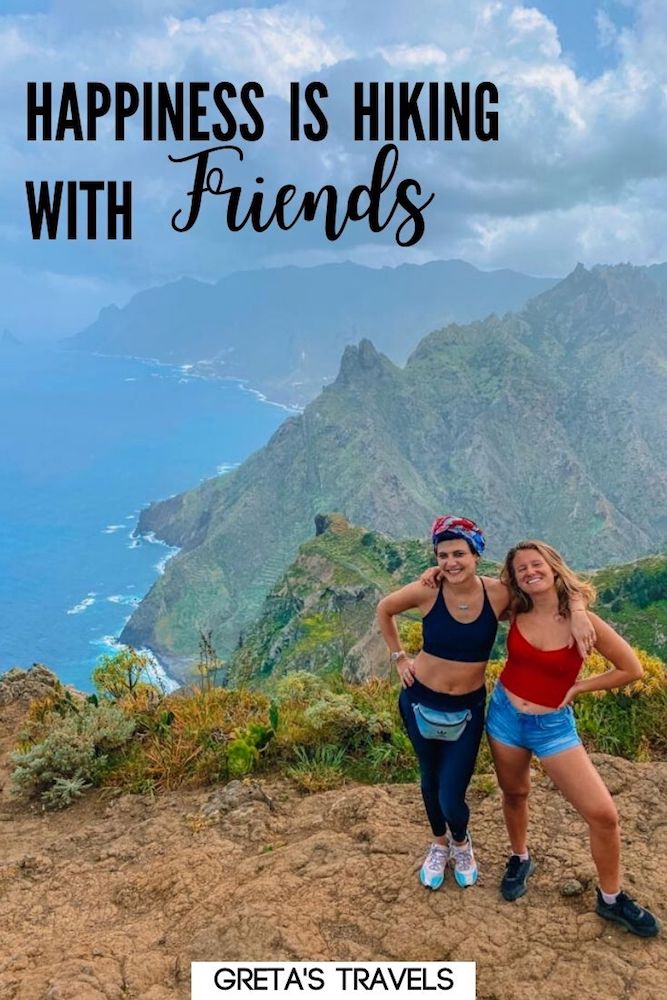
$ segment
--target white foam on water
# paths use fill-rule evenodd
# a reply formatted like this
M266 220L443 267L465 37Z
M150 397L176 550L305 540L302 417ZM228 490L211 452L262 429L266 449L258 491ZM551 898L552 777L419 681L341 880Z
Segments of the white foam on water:
M83 613L86 609L94 604L97 593L95 592L89 592L85 598L71 608L66 610L66 614L73 615Z
M148 648L142 648L137 651L142 655L148 656L149 664L147 668L147 674L151 682L155 684L159 687L163 687L168 694L181 687L180 683L168 675L153 652Z
M136 377L127 377L123 379L126 382L135 382L137 381Z
M91 641L91 645L104 647L106 649L111 652L116 652L124 647L120 644L115 636L111 635L105 635Z
M163 575L165 571L168 561L180 550L175 548L155 564L155 568L159 575Z
M165 547L169 550L166 555L155 564L155 568L159 575L163 575L167 562L180 551L179 547L170 546L165 542L155 536L154 532L151 531L135 536L137 539L145 541L151 544L159 545Z
M111 524L102 529L102 533L107 534L112 534L126 526L122 524Z
M223 475L234 469L238 467L240 463L224 463L216 466L216 471L218 475Z
M129 605L136 608L142 599L136 595L116 594L113 595L107 596L106 600L111 603L118 604Z

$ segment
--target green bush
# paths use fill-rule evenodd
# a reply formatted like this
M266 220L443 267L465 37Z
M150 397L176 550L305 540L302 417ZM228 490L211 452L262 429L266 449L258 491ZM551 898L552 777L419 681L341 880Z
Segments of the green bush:
M243 739L235 739L228 744L226 751L226 761L228 771L231 777L240 778L251 772L254 768L259 759L259 754L257 748Z
M580 735L588 749L640 760L664 757L667 752L667 675L663 661L643 650L635 648L644 672L640 679L619 690L597 691L578 696L573 705ZM609 669L609 663L596 651L587 659L582 676L593 676Z
M302 746L296 746L292 749L297 762L286 770L286 774L301 790L309 792L323 791L341 786L345 779L345 773L344 769L345 753L344 748L331 744L324 744L309 750Z
M324 681L320 676L304 671L296 671L281 679L276 686L276 700L278 704L289 701L296 702L307 702L320 697L328 690Z
M304 710L303 717L304 723L312 732L318 744L357 744L365 729L365 720L363 714L355 707L351 696L343 694L329 694Z
M13 787L20 793L30 797L39 796L46 808L62 808L81 795L82 789L90 785L98 784L112 763L111 755L126 745L134 732L135 723L115 706L105 702L98 704L88 701L75 707L64 716L56 712L42 720L42 736L13 753L11 759L15 766L12 776Z
M96 689L103 696L117 700L132 694L142 683L150 662L148 656L139 653L131 647L125 647L115 654L102 656L97 667L93 670L92 679Z

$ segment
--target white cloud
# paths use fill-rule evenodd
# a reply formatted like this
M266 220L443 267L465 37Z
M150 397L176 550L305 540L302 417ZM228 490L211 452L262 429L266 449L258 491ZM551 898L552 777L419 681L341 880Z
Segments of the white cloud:
M663 189L667 170L667 133L660 125L667 109L666 26L662 1L638 0L635 27L618 30L604 10L596 18L600 42L612 48L618 62L595 79L586 79L564 58L555 26L534 3L437 0L386 0L379 17L377 5L343 0L297 0L286 4L144 0L137 4L116 0L102 12L81 1L57 4L49 15L0 18L0 105L5 123L0 149L6 176L0 195L4 227L0 235L5 261L25 272L45 270L91 279L85 301L112 288L166 280L184 272L211 279L233 267L346 257L375 264L460 255L483 266L509 265L543 273L564 273L579 256L588 264L614 256L642 263L665 257ZM373 237L364 224L349 227L339 243L326 242L320 222L298 225L289 233L225 233L223 199L209 199L194 230L182 237L170 232L169 217L183 203L190 173L167 162L173 143L141 143L135 134L121 145L102 137L97 144L27 144L24 139L24 82L37 68L41 79L158 80L260 80L267 92L262 107L266 128L262 142L247 148L244 164L229 167L228 184L242 183L248 199L260 170L267 195L282 183L293 182L300 192L335 182L343 200L353 183L368 182L376 148L352 141L352 88L354 80L494 80L500 89L500 143L409 143L401 148L399 176L417 178L426 192L436 192L423 241L410 252L396 248L392 229ZM131 244L34 244L28 239L23 182L27 177L133 177L137 202L135 236ZM323 144L289 143L286 97L290 80L322 79L328 86L329 137Z
M557 59L561 53L561 48L556 27L545 15L535 8L531 7L514 7L509 16L509 23L516 33L515 42L526 42L544 57L548 59Z
M420 68L426 67L444 68L449 60L443 49L435 45L397 45L388 47L382 47L378 50L382 56L391 67Z
M604 9L601 8L596 11L596 24L599 44L603 47L609 47L615 44L618 37L618 30L615 24L609 15Z

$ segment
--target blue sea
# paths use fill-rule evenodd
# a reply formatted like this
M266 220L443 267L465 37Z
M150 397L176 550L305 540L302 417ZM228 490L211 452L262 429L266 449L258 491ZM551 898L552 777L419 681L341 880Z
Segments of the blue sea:
M0 346L0 461L3 474L0 495L0 671L43 661L65 682L83 690L91 690L90 673L100 655L113 651L113 641L138 602L149 589L171 551L165 546L134 535L139 511L150 502L196 486L202 480L231 469L264 443L286 416L284 408L268 403L235 382L192 377L187 370L138 360L89 356L73 352Z

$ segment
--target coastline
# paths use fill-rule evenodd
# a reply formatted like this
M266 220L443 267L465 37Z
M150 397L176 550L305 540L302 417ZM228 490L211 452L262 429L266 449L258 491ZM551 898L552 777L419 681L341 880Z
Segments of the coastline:
M290 416L299 415L304 407L271 399L259 389L252 387L247 379L224 375L214 370L205 371L207 365L212 368L217 363L206 360L183 363L166 362L156 358L133 355L83 351L78 348L64 348L78 354L113 360L124 360L166 369L172 374L214 382L219 381L234 383L243 391L255 397L259 402L278 408ZM149 656L157 685L165 685L170 692L182 686L186 671L195 660L176 658L172 663L149 645L141 645L136 651ZM133 545L139 545L142 541L166 547L170 551L154 565L158 577L164 574L167 562L181 550L159 538L154 531L143 532L139 530L141 515L155 500L146 505L140 505L136 524L130 534ZM127 644L121 641L121 636L132 615L128 615L116 636L102 636L102 643L112 650L127 648ZM227 463L217 467L217 475L224 475L234 470L240 463ZM144 599L154 582L138 598L136 606ZM185 485L184 490L192 487Z
M226 375L216 369L220 363L212 359L199 359L192 362L168 362L152 357L95 351L86 351L79 348L67 347L63 350L83 355L115 360L126 360L168 369L173 373L189 378L198 378L203 380L228 382L237 384L241 390L252 395L264 404L278 408L290 415L297 415L303 412L307 402L291 402L270 398L263 389L252 385L249 379L245 377ZM323 381L324 386L331 379Z
M128 618L166 568L166 561L178 551L156 537L140 533L137 518L150 504L232 470L266 441L287 416L285 405L277 403L268 410L254 402L273 402L262 393L249 391L241 379L225 391L220 376L153 359L67 350L61 340L22 354L19 367L6 369L6 410L17 394L21 404L15 409L25 434L12 435L8 469L15 463L21 475L12 476L4 510L11 543L6 555L16 560L26 584L12 596L8 577L5 582L12 619L0 649L0 672L35 662L45 663L68 684L92 691L91 673L101 655L115 651L108 639L119 640ZM173 398L172 434L161 429L150 403L141 402L130 382L147 386L141 397L167 407ZM172 665L159 649L149 650L171 682L183 682L184 664ZM112 433L98 435L96 428L116 406L122 407ZM49 422L38 438L29 417L39 411L41 399ZM180 432L181 420L193 415L196 438ZM249 432L234 431L234 420L247 416ZM40 462L22 464L23 455L40 456ZM164 546L158 554L147 547L151 541ZM28 489L31 475L40 489ZM155 474L142 467L156 464ZM152 459L144 447L155 447ZM144 646L139 635L133 645ZM76 383L77 392L65 396ZM206 429L216 428L210 439Z

